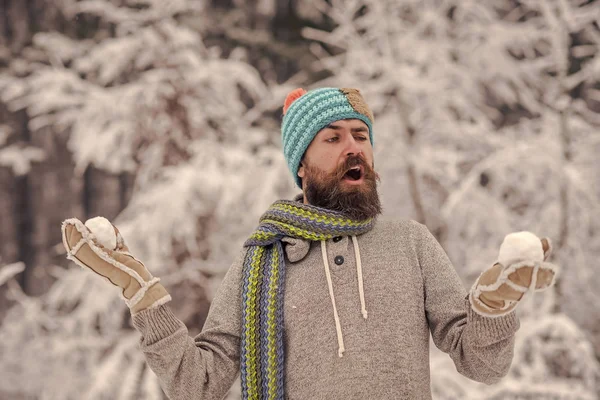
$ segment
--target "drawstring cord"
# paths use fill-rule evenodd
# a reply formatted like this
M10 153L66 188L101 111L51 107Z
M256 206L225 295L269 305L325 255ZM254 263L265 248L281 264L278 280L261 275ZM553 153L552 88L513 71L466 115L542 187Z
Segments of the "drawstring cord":
M345 351L341 326L334 297L332 281L330 271L326 249L326 242L321 240L321 247L324 267L334 314L338 344L338 353L339 357L343 357L343 352ZM359 290L359 294L361 305L361 313L364 319L367 319L368 314L366 308L364 296L362 269L360 253L356 236L352 236L354 246L356 262L357 262L357 270Z
M326 276L333 308L335 322L338 342L338 353L339 357L342 357L345 350L344 347L343 338L339 318L335 302L332 283L327 256L326 252L325 241L321 241L321 246Z
M361 303L361 313L366 320L368 315L367 313L364 296L363 279L362 274L362 270L360 253L356 236L352 236L354 246L355 254L357 265L357 270L359 290L359 294Z

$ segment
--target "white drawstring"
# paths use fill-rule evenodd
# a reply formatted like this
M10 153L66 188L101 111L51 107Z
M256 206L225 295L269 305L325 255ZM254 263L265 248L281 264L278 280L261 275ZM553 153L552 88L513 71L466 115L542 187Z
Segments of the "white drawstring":
M328 286L333 308L338 342L338 353L339 357L343 357L343 352L345 351L340 323L335 302L332 283L327 256L326 249L325 241L321 241L321 246L323 259Z
M334 314L334 317L338 342L338 353L339 357L342 357L345 350L343 341L343 337L334 295L332 282L326 249L326 242L321 240L321 247L324 266L331 300ZM357 262L357 270L359 289L359 294L361 305L361 313L364 319L367 319L367 313L364 296L362 269L360 253L356 236L352 236L354 246L356 262Z
M358 277L359 293L361 304L361 312L365 320L368 315L367 313L364 296L363 281L362 272L361 259L359 250L358 243L356 236L352 236L353 244L354 244L355 256L357 264L357 273Z

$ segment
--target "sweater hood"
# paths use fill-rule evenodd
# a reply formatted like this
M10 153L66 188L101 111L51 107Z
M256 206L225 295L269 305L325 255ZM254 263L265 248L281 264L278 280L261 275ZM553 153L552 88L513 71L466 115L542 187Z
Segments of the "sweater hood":
M291 262L296 262L302 260L308 253L310 249L310 241L305 239L289 237L284 237L280 240L285 244L284 246L285 252L288 258Z

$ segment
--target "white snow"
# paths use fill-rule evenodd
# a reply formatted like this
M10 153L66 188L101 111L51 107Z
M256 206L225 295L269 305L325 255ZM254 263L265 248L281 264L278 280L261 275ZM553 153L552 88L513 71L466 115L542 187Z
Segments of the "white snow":
M539 238L533 233L525 231L516 232L506 235L500 247L498 258L499 263L506 267L516 262L528 260L539 261L543 261L544 255L542 244Z
M43 161L45 158L44 150L30 146L25 146L14 144L0 149L0 167L9 167L16 176L22 176L27 174L31 169L33 163Z
M100 216L98 216L87 220L84 225L95 235L97 241L103 246L108 249L112 250L116 249L117 243L117 238L116 233L113 226L109 220Z
M4 285L7 281L23 271L25 268L25 264L21 262L17 262L12 264L6 265L0 269L0 286Z

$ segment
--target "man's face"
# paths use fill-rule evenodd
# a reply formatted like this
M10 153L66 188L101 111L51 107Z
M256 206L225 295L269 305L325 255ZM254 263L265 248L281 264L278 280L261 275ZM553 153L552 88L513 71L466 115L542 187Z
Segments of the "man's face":
M361 220L372 218L381 213L381 206L377 190L378 175L373 168L373 151L367 125L359 119L350 119L333 122L318 133L309 146L304 156L297 175L302 179L305 202L317 206L336 211L340 211L354 219Z

